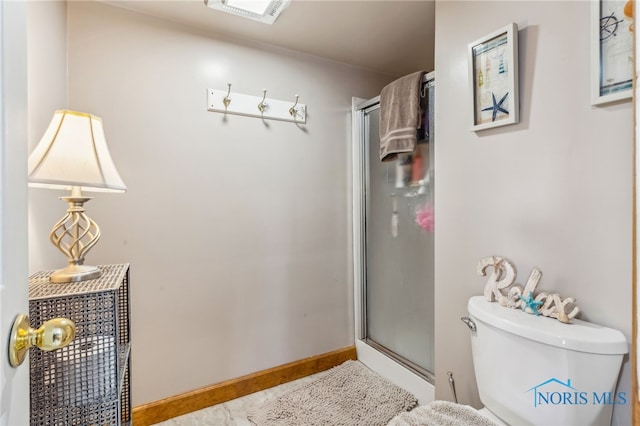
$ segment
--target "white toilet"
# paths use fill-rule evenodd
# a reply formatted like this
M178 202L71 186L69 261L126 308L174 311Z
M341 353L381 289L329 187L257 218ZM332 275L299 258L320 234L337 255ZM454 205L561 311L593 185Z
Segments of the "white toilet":
M628 353L628 343L620 331L574 319L572 324L564 324L554 319L530 314L487 301L481 296L471 297L468 303L469 318L462 319L472 329L471 338L474 369L480 398L485 407L480 411L495 422L515 426L526 425L563 426L610 425L613 405L630 403L631 395L615 390L624 354Z

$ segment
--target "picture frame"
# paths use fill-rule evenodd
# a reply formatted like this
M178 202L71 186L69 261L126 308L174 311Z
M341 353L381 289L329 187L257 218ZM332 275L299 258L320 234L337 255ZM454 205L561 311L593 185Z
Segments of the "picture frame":
M469 79L472 96L472 116L471 131L476 131L519 123L518 62L518 24L512 23L468 45L469 71Z
M633 34L631 30L633 22L630 0L592 0L591 5L591 17L590 21L591 35L591 105L598 105L631 98L633 82Z

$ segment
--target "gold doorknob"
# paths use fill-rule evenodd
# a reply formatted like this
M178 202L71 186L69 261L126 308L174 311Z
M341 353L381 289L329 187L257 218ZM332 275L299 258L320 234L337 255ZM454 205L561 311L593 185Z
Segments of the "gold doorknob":
M37 330L30 327L28 315L19 314L14 321L10 336L9 349L9 359L11 367L17 367L22 364L26 355L28 349L35 346L45 351L51 351L65 347L74 339L76 332L75 324L70 320L66 318L55 318L47 321L43 324Z

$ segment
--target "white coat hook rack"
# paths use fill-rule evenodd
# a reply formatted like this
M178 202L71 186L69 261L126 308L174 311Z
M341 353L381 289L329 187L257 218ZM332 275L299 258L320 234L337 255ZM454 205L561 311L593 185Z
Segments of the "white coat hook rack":
M263 96L258 96L248 95L231 92L231 83L227 83L227 90L222 90L208 89L207 106L208 111L247 116L265 119L270 119L300 123L306 123L306 105L298 102L299 95L295 95L295 102L267 98L267 90L263 89Z

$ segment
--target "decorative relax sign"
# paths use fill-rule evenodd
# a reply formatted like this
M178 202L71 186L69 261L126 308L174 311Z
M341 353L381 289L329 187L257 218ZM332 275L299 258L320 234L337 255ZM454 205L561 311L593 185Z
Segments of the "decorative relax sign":
M487 268L493 267L484 289L485 299L491 302L497 301L502 306L519 309L531 314L540 315L554 318L564 323L569 323L579 313L579 309L575 304L575 299L571 297L563 299L556 293L541 292L534 296L534 292L542 276L542 272L534 268L524 288L518 284L514 284L516 273L514 266L506 259L496 256L492 256L481 259L478 265L478 275L487 276ZM571 311L567 313L568 307L573 307Z

